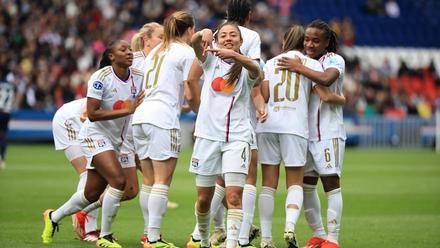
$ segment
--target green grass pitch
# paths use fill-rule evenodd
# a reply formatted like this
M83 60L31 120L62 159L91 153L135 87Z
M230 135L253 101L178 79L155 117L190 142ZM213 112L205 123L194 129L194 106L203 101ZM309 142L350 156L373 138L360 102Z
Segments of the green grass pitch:
M342 184L344 208L340 238L341 247L440 247L440 156L429 150L381 150L347 149L345 157ZM0 247L43 247L40 236L43 228L42 213L45 208L57 208L69 198L76 188L77 175L64 157L63 152L55 152L52 145L10 145L8 151L7 168L0 172ZM169 195L171 200L179 203L179 208L167 210L163 223L162 235L165 239L174 243L180 247L184 247L195 222L193 211L195 196L194 178L188 171L191 150L187 149L182 152ZM143 223L138 198L129 202L123 202L113 226L114 232L124 247L140 247L138 241L143 228ZM94 244L78 241L72 230L70 217L61 221L60 232L55 234L54 243L49 247L94 247ZM277 194L273 231L274 239L278 247L285 247L283 240L285 184L281 181ZM296 228L300 244L304 245L306 240L311 234L302 214ZM326 201L320 187L323 210L326 209ZM254 222L258 225L258 207L255 212ZM253 243L259 245L259 239Z

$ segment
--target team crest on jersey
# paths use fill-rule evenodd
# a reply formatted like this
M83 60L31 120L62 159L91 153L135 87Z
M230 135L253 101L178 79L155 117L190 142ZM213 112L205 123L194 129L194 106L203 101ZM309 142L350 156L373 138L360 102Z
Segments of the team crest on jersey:
M132 85L131 88L131 93L133 98L135 98L136 97L137 89L135 85Z
M106 141L104 139L100 139L96 141L99 148L100 147L101 148L106 146Z
M122 164L128 164L129 162L128 154L120 154L120 160Z
M191 166L196 169L199 167L199 159L193 157L191 162Z
M93 82L93 88L97 90L101 90L103 87L103 86L102 82L98 81L94 81L96 82Z

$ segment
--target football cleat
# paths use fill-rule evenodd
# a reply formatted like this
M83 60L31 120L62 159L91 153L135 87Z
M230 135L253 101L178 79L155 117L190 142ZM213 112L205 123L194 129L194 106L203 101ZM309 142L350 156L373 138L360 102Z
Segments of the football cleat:
M294 232L290 230L284 232L284 238L287 244L287 247L290 248L298 248L298 244L296 238L296 236Z
M98 230L94 230L96 231L93 231L86 233L84 239L83 237L83 241L90 242L96 242L99 238L100 232Z
M263 248L276 248L272 240L262 240L260 244L260 247Z
M187 248L201 248L201 240L196 240L191 236L193 235L191 235L189 240L186 245Z
M55 210L51 209L46 209L43 214L44 224L44 228L43 232L41 236L42 237L42 241L44 244L48 244L52 243L52 241L55 231L59 232L59 227L57 223L53 222L51 219L51 213Z
M83 240L85 238L86 234L85 228L85 224L88 219L88 217L86 213L82 211L80 211L72 215L72 224L75 232L78 236L79 238Z
M148 242L148 235L146 234L142 234L142 236L140 238L140 244L142 245L147 242Z
M148 242L144 243L143 248L179 248L176 246L172 243L167 242L161 239L158 240L153 242Z
M317 248L321 247L322 243L324 243L326 240L320 237L314 236L310 238L307 242L305 247L303 248Z
M167 208L171 209L175 209L178 208L179 204L175 202L171 201L168 201L167 204Z
M339 248L339 244L336 243L328 240L327 240L321 244L321 248Z
M96 242L96 247L114 248L122 248L122 246L116 242L117 241L113 238L112 234L107 235L102 237L99 237Z
M210 238L210 242L212 246L213 245L217 246L224 242L226 239L226 233L224 229L222 228L216 228Z
M249 238L249 243L253 242L251 241L259 237L260 235L260 230L258 226L252 224L250 229Z

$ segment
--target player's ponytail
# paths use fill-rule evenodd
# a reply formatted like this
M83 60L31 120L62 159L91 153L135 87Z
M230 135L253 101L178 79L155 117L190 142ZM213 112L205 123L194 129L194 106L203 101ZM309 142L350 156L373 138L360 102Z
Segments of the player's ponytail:
M167 49L174 40L184 35L188 28L194 28L194 20L193 16L189 13L185 11L177 11L167 18L164 23L164 38L162 43L156 52L154 56L156 56L160 52Z
M305 34L304 29L302 26L298 25L292 25L284 35L283 42L283 46L282 51L283 53L288 51L295 50L302 51L304 47L304 38Z
M238 23L238 24L243 26L251 10L251 4L249 0L229 0L227 8L227 21L233 21Z
M146 35L149 38L151 38L153 33L156 29L161 27L161 25L155 22L152 22L145 24L138 32L134 34L131 40L131 48L133 52L140 51L144 49L143 37Z
M337 35L329 26L328 24L321 20L316 20L312 22L306 27L321 29L324 33L324 35L328 42L328 46L326 48L327 52L336 52L338 48Z

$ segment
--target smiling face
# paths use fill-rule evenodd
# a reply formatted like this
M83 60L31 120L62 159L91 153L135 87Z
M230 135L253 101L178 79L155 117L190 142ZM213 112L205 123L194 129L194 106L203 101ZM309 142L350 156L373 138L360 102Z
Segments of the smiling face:
M304 47L305 51L308 56L315 59L319 59L326 51L327 46L329 45L329 41L325 36L325 34L323 30L317 28L311 27L310 27L305 30Z
M217 37L217 44L218 44L220 48L224 48L234 50L235 52L239 52L240 51L240 47L242 43L242 38L239 30L237 26L229 24L225 24L227 25L222 26L218 32Z
M121 40L116 44L114 45L109 56L110 60L115 64L122 67L127 68L131 66L133 61L133 54L130 45L127 41Z

